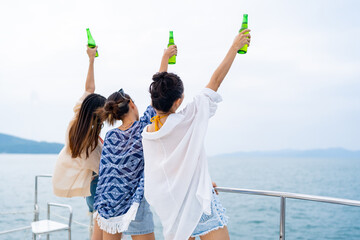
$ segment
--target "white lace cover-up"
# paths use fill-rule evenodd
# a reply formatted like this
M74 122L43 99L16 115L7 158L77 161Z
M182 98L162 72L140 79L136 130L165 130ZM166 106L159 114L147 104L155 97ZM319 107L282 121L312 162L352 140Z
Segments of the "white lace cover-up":
M195 229L203 213L211 214L211 208L210 208L212 189L212 184L208 169L208 165L204 146L204 142L209 118L215 114L217 107L217 103L222 100L221 96L217 93L209 88L205 88L182 111L169 115L163 127L158 132L147 132L147 126L143 132L143 147L145 163L144 175L145 177L145 197L158 215L162 223L165 240L187 240Z

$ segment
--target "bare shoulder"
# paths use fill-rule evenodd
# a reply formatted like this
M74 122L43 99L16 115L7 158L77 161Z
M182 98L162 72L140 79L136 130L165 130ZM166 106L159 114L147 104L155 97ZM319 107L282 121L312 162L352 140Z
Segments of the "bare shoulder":
M155 132L155 124L153 123L147 126L147 132Z

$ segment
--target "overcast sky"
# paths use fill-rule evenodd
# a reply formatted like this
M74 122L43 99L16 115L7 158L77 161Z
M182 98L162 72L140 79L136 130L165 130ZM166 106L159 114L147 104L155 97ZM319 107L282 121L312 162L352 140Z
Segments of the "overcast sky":
M239 151L341 147L349 149L360 149L360 5L358 1L305 0L301 1L283 0L182 1L35 1L14 0L1 2L0 29L1 56L0 61L0 132L40 141L64 142L66 128L73 114L72 106L83 93L88 64L85 45L87 41L85 28L89 27L98 46L99 56L95 62L96 92L106 96L121 88L131 95L142 112L150 102L147 90L152 76L158 69L163 51L168 41L168 31L173 29L175 42L178 46L177 64L169 67L169 72L175 72L183 79L185 86L185 103L190 101L207 83L215 69L225 55L240 27L243 13L249 13L249 27L252 31L252 44L246 55L238 55L219 92L223 97L216 114L210 121L206 144L209 155ZM103 135L108 128L104 128Z

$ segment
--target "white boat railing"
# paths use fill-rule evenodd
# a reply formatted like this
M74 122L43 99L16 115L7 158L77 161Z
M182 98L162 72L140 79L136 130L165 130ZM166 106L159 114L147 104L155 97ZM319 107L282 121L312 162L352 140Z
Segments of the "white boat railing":
M220 187L216 187L216 190L220 192L241 194L256 195L271 197L280 197L280 221L279 240L285 240L285 234L286 200L287 198L292 199L320 202L327 203L343 205L355 207L360 207L360 201L346 199L327 197L294 193L273 191L259 190L234 188ZM34 222L39 220L38 192L38 178L43 177L47 178L51 178L51 175L36 175L35 178L35 197L33 215L34 213ZM0 235L21 231L31 228L31 226L24 227L18 228L12 230L0 231ZM18 212L9 212L9 214L15 214ZM83 224L79 223L79 225L85 225Z
M241 194L257 195L275 197L280 197L280 221L279 240L285 240L285 224L286 200L287 198L294 199L302 200L319 202L335 204L351 206L356 207L360 207L360 201L354 200L344 199L338 198L326 197L311 195L282 192L261 190L243 189L237 188L215 187L218 192L234 193Z
M26 214L30 214L30 213L34 215L33 220L33 222L39 221L39 217L40 213L38 202L38 184L39 178L50 178L53 176L50 174L44 174L40 175L36 175L35 178L34 204L33 208L35 208L31 211L18 211L0 212L0 215L7 215ZM69 221L82 227L85 227L89 229L89 234L91 239L92 227L92 216L90 216L90 223L89 225L76 221L72 219L72 214L71 212L70 217L64 217L55 213L51 214L54 215L59 218ZM16 232L32 229L31 225L29 226L21 227L9 230L1 231L0 230L0 235L3 235ZM60 205L62 204L57 204L51 203L51 205ZM71 232L71 224L69 224L70 227L69 232ZM36 239L36 237L33 233L33 239ZM48 207L48 215L50 214L49 209Z
M35 194L34 199L35 197L34 202L34 220L32 221L39 221L39 214L38 197L38 178L42 178L40 177L46 178L50 178L53 176L49 174L44 174L42 175L36 175L35 178Z

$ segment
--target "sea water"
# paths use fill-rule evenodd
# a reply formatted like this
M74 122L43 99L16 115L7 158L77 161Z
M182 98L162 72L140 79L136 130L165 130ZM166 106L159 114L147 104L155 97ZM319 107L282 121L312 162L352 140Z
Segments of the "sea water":
M228 158L215 157L209 159L210 174L218 186L240 188L281 191L360 200L360 159L263 158ZM14 155L0 154L0 232L20 227L29 226L33 218L34 192L35 175L52 173L56 159L56 155ZM360 208L330 204L287 199L286 204L286 239L360 239ZM228 227L231 239L279 239L279 222L280 202L279 198L228 193L220 193L220 199L230 219ZM40 219L46 219L46 202L53 202L69 204L73 207L73 212L72 239L79 240L88 239L88 225L90 218L84 198L76 198L68 199L55 197L52 193L50 178L39 178L39 191ZM20 232L0 235L0 239L8 240L17 239L31 239L31 230L25 230ZM55 220L65 222L60 216L67 217L67 210L53 208L51 218ZM161 225L156 215L154 219L156 227L155 231L156 239L163 239ZM51 239L67 239L66 231L51 234ZM45 235L39 239L46 239Z

